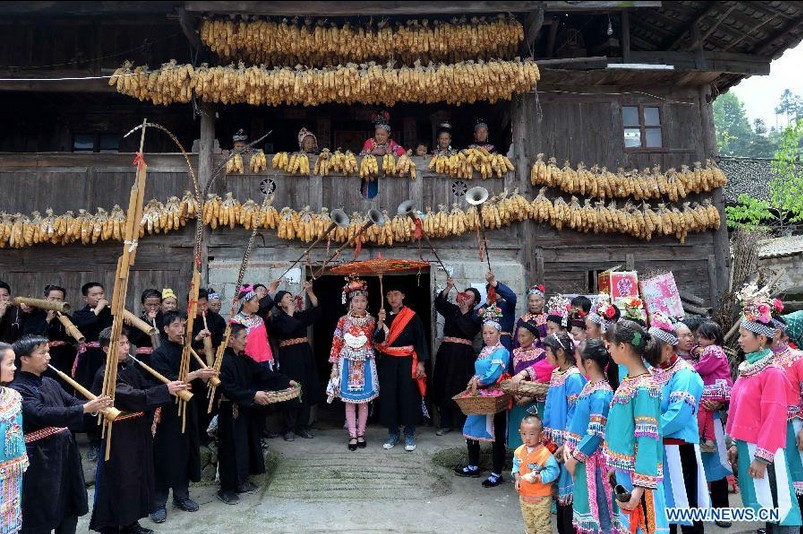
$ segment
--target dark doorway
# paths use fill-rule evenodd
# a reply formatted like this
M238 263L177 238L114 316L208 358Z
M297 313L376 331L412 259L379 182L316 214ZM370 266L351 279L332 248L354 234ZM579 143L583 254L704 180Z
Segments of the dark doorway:
M332 337L338 321L347 311L346 305L342 303L342 290L346 280L343 276L326 274L314 282L314 292L318 296L322 312L321 319L312 327L312 343L321 381L320 388L325 389L332 366L328 363L332 342ZM430 275L428 271L419 274L389 274L384 277L385 292L388 287L405 288L406 304L419 314L424 324L425 332L431 332L432 300L430 296ZM343 425L343 406L338 400L331 405L324 403L318 406L317 418L320 422ZM375 317L380 307L379 282L377 276L366 276L369 292L369 313ZM432 350L432 338L427 340L430 351ZM431 369L426 371L431 377Z

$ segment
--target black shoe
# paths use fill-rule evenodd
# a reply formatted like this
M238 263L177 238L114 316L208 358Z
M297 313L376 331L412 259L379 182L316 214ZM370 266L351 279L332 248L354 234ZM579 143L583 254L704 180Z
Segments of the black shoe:
M293 432L286 432L283 437L284 440L290 442L294 441L295 440L295 436Z
M125 527L120 528L120 534L154 534L153 530L143 527L137 522L133 524Z
M250 494L255 492L260 488L251 481L247 481L237 487L237 494Z
M356 451L358 447L357 438L350 438L348 445L348 450L352 451Z
M313 439L314 436L306 429L302 429L300 430L296 430L295 433L296 435L305 439Z
M165 522L167 517L166 508L160 508L150 514L150 519L155 523L160 524Z
M189 512L195 512L199 510L199 505L195 502L189 498L185 498L187 499L174 500L174 505L178 508L184 511Z
M482 486L486 488L490 488L495 487L499 485L505 481L502 476L496 476L492 474L486 480L482 482Z
M480 474L480 468L470 469L467 464L464 466L459 466L454 469L454 471L457 476L475 478L479 478Z
M365 436L358 436L357 439L357 447L360 448L365 448L367 447L367 443L364 437Z
M274 439L280 437L280 434L272 431L268 429L265 429L262 433L262 437L269 439Z
M240 500L238 495L236 493L228 491L226 492L219 490L217 493L217 498L221 501L228 505L234 505L238 504Z
M732 522L728 521L715 521L715 523L718 527L723 528L729 528L732 526Z

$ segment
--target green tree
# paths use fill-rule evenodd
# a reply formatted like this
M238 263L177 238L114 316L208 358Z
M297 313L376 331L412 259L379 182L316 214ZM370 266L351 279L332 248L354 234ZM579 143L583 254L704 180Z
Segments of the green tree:
M788 123L792 120L797 120L803 113L803 99L798 95L794 93L788 88L783 91L778 104L775 109L776 115L785 115Z
M726 217L728 226L735 228L753 229L762 228L774 229L782 234L788 229L789 225L803 221L803 165L801 161L803 154L803 120L797 120L788 125L781 134L779 147L775 153L771 166L772 174L768 182L770 202L758 200L745 194L739 195L737 205L726 207Z
M743 103L732 91L720 96L715 100L713 110L718 148L720 155L744 157L750 155L751 147L755 138L755 134L747 117Z

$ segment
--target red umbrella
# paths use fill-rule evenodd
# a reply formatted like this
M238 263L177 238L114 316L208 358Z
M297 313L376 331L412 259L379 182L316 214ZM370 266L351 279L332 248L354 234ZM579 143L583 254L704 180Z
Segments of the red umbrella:
M357 261L339 265L330 269L331 273L343 275L371 275L379 277L380 285L380 295L384 295L383 286L383 275L389 272L395 272L416 270L418 271L431 266L428 262L416 260L400 259L392 259L382 258L380 254L377 258L361 261Z

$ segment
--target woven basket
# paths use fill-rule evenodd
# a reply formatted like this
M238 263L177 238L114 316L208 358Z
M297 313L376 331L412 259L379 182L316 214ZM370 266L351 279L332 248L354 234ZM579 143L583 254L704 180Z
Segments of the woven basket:
M476 391L476 383L473 383L471 389L457 395L452 398L465 415L493 415L508 408L510 400L510 395L506 393L503 395L494 397L478 395Z
M283 390L275 391L268 391L266 392L269 398L269 404L283 402L294 399L300 397L301 393L302 386L298 385Z
M512 380L506 380L501 382L500 386L503 391L509 394L516 394L528 397L534 397L545 396L548 390L549 384L545 383L526 381L519 382L517 389L513 389Z

